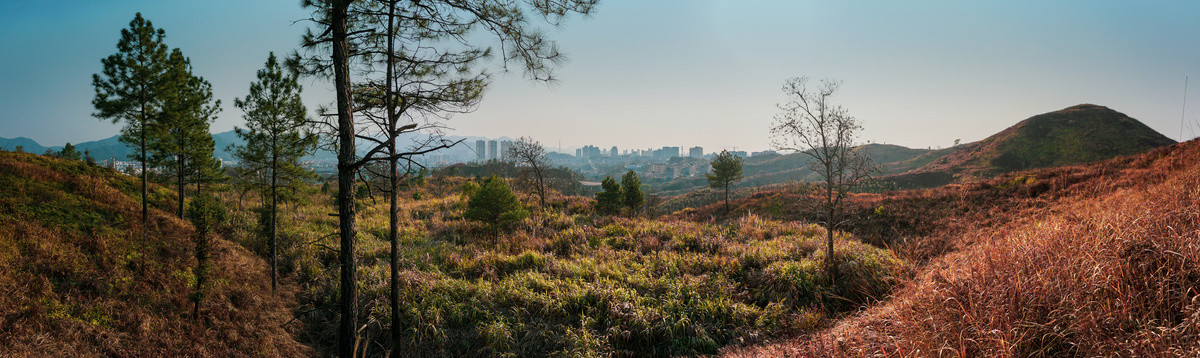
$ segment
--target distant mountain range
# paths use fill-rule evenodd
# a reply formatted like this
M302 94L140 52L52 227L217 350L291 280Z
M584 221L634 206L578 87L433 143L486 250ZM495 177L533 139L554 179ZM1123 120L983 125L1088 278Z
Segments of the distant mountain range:
M113 136L104 139L73 144L80 153L87 150L92 157L100 161L115 159L121 161L128 160L130 155L136 153L135 149L119 141L119 136ZM440 161L468 161L476 158L475 145L475 140L512 140L508 137L490 138L474 136L444 136L445 140L452 142L461 140L462 142L449 149L441 150L427 156L424 159L433 163ZM57 151L61 150L64 146L44 146L32 139L24 137L15 138L0 138L0 149L13 151L19 146L23 151L38 154L42 154L48 150ZM236 161L232 153L226 149L231 145L241 145L245 143L239 139L234 131L228 131L213 134L215 145L214 155L225 161ZM321 162L336 162L336 154L326 150L319 150L304 159L308 161ZM413 134L399 141L410 145L423 138L421 134ZM359 141L360 152L365 153L372 145L363 141Z

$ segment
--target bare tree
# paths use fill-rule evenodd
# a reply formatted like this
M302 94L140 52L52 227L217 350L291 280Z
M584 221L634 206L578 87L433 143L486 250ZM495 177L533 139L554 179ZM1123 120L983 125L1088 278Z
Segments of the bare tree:
M817 88L809 89L807 77L787 79L782 89L787 97L785 102L777 105L781 112L776 115L771 131L774 145L779 150L797 151L813 158L812 169L824 180L820 187L822 208L825 214L825 225L827 230L826 265L832 279L834 275L833 232L838 225L844 199L851 190L867 179L874 168L870 163L868 157L854 150L856 137L862 126L856 119L848 114L845 108L834 104L830 100L840 88L840 81L829 79L822 80Z
M547 158L545 148L538 142L528 137L522 137L517 141L510 144L506 151L505 155L510 159L515 161L520 165L527 166L534 176L537 192L539 197L541 207L546 207L545 195L545 181L543 171L547 166Z

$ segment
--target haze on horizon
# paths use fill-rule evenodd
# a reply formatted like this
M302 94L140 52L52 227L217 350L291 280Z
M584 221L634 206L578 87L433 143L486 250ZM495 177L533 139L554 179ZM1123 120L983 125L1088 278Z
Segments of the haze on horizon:
M892 2L663 0L659 1L603 0L593 17L573 20L562 30L548 30L572 59L556 72L560 81L550 86L527 81L516 71L498 76L476 112L452 118L450 135L533 137L550 148L594 145L624 149L670 146L760 150L769 148L769 125L782 95L779 89L786 77L801 76L841 78L845 84L836 100L865 124L862 140L917 147L942 146L979 140L1030 116L1082 103L1102 104L1137 119L1173 139L1180 139L1181 113L1186 122L1182 140L1200 136L1200 79L1194 78L1184 113L1184 76L1200 74L1200 47L1194 46L1200 32L1199 3L1182 1L1143 3L1089 1L970 3L931 1ZM114 52L120 31L138 11L166 31L168 46L181 48L192 60L197 74L210 80L223 109L212 130L220 133L242 125L241 112L232 106L234 97L243 97L270 50L283 55L296 48L308 14L295 0L254 1L175 1L167 3L139 0L100 2L75 0L58 2L3 2L0 12L0 137L30 137L47 146L95 140L115 135L121 126L93 118L91 75L100 71L100 59ZM332 90L322 82L306 81L306 104L311 108L332 102Z

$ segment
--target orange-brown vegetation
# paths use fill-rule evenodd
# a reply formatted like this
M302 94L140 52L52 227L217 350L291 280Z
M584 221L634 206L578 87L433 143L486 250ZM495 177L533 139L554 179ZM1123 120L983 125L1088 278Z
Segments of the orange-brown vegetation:
M881 241L904 253L924 252L927 263L889 299L822 332L759 347L729 349L725 354L736 356L1200 356L1200 164L1200 142L1192 141L1142 154L1085 165L1014 173L981 183L935 189L857 197L856 218L863 219L862 210L876 205L896 214L902 235ZM764 205L752 199L742 203L743 210L757 210ZM933 245L951 249L920 251Z
M194 281L193 229L189 223L170 214L171 192L158 187L151 193L152 210L144 239L135 179L80 162L47 158L37 155L0 152L0 356L294 356L307 354L309 349L293 340L284 325L292 316L289 306L295 287L271 293L263 261L237 245L221 239L213 240L214 275L198 321L192 317L189 299Z

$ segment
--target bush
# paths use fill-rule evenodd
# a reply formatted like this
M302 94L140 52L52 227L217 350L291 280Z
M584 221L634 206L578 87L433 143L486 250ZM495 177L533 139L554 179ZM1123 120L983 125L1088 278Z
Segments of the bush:
M488 178L480 188L470 198L464 217L468 219L483 222L494 228L523 219L528 216L528 212L521 205L518 199L508 186L503 179L494 176Z

